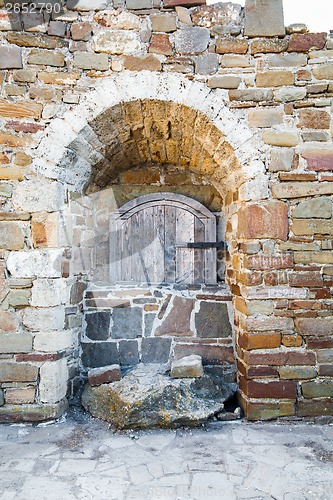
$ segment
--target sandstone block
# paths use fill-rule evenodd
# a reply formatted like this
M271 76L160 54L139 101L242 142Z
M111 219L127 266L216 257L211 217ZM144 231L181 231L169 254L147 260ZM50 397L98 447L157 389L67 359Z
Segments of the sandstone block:
M33 215L31 223L31 229L32 237L34 248L55 248L60 245L62 241L61 238L62 232L59 226L59 217L57 213L40 212Z
M23 67L22 60L21 50L19 47L12 45L8 46L4 45L0 45L0 69L4 69L21 68Z
M169 36L165 34L153 34L150 41L149 48L149 52L164 55L171 55L173 54L172 47L170 41Z
M320 349L319 351L318 349L317 355L318 363L331 364L332 366L333 360L333 349Z
M264 128L268 128L274 125L282 124L284 115L282 110L276 109L269 109L271 108L266 109L257 109L250 111L248 119L249 119L249 126L251 127Z
M192 26L193 24L190 11L188 8L180 6L176 6L178 7L175 7L176 13L178 17L179 22L183 23L189 26Z
M297 88L298 87L287 87L279 89L278 89L274 91L274 99L279 102L291 102L304 99L307 93L306 89L301 87Z
M238 235L241 237L250 239L255 238L275 238L283 240L287 240L288 230L288 207L283 203L271 201L260 205L256 204L252 204L240 209L238 215Z
M287 171L291 170L295 152L293 148L271 148L269 167L269 172Z
M76 85L77 81L81 76L79 72L38 72L38 79L45 84L60 85Z
M34 344L34 350L44 352L60 352L70 348L73 342L73 335L71 330L63 330L61 331L41 331L35 333Z
M40 278L33 281L31 305L35 307L48 307L57 306L66 303L67 297L67 285L65 279L44 279Z
M307 55L303 54L294 54L282 53L280 54L270 54L267 58L268 66L273 68L278 67L290 67L292 68L302 66L307 66Z
M19 250L23 248L24 244L24 239L23 234L21 228L19 224L15 222L0 222L0 248L8 250Z
M33 382L37 380L38 372L38 367L33 365L29 363L21 363L6 361L0 362L0 382Z
M4 354L26 353L32 351L32 335L29 333L18 333L0 333L0 352Z
M71 26L71 31L72 39L77 41L78 40L88 41L90 38L92 34L93 28L91 23L89 22L79 22L77 23L73 23Z
M320 149L318 150L312 150L306 151L302 153L303 158L305 158L307 162L307 166L309 170L320 171L333 171L333 150L328 150Z
M283 366L285 367L280 367L279 372L280 378L283 379L298 380L315 378L317 375L317 371L314 367L304 366L306 367L299 366L295 367Z
M298 133L291 131L275 131L271 130L263 132L263 141L267 144L275 146L286 147L292 147L298 144L300 139Z
M66 395L67 390L68 374L67 362L65 358L54 362L47 362L42 365L40 369L40 378L39 393L41 402L46 403L56 403L62 400Z
M333 317L324 317L322 318L300 318L296 320L296 327L299 334L305 336L314 336L318 337L323 336L330 337L332 333L333 329Z
M90 369L88 372L88 381L91 386L97 386L121 380L122 377L119 365L110 365L103 367Z
M318 66L313 69L313 75L319 80L333 80L333 66L332 62L327 64L323 64Z
M125 56L124 61L124 68L131 71L140 71L144 70L151 71L160 71L162 67L161 63L157 57L153 55L146 55L142 56L137 56L139 57L131 56Z
M254 55L258 53L279 53L283 52L287 49L288 45L288 41L285 39L266 39L260 38L251 42L250 47L250 53Z
M242 348L247 350L262 349L268 349L279 348L281 344L281 334L277 332L278 333L268 333L266 332L262 334L259 333L251 334L246 333L239 336L238 345ZM266 368L265 371L267 373L263 373L258 370L257 376L269 376L269 369ZM254 374L251 378L256 378ZM254 370L251 371L254 372Z
M36 142L30 137L29 138L25 137L19 137L18 135L0 132L0 145L6 146L11 148L22 147L31 147L36 146Z
M292 85L294 82L294 74L290 71L268 71L270 72L257 73L256 78L256 83L257 87L278 87L288 85Z
M24 387L22 388L7 388L5 394L5 398L6 404L30 404L34 402L35 398L35 387Z
M273 93L271 90L255 89L248 89L244 90L229 90L229 99L232 101L236 100L239 101L255 101L253 102L269 101L273 99Z
M230 35L225 35L227 36L219 37L216 41L216 52L219 54L224 54L228 53L235 54L246 54L248 49L248 43L247 39L243 38L236 38Z
M115 29L122 30L134 30L147 29L148 25L137 15L129 11L112 9L108 9L106 10L95 14L94 19L99 24L103 26Z
M298 111L299 122L297 126L301 128L320 129L329 129L331 120L330 118L330 114L326 111L315 109L308 108L304 109ZM332 162L332 170L333 168L333 152L331 152Z
M285 35L284 19L283 12L283 5L282 0L266 1L268 0L246 0L245 5L245 35L250 37L263 36L280 36Z
M8 300L10 307L16 308L25 307L29 305L30 303L30 298L31 294L30 290L11 290L8 296Z
M18 326L18 320L15 314L11 312L5 311L0 311L0 331L3 332L14 332L17 330Z
M224 54L221 58L221 66L227 68L247 68L251 67L251 62L249 56L236 54L237 55L229 54Z
M272 184L272 193L275 198L299 198L311 196L316 196L320 195L333 194L333 183L327 182L316 183L312 182L286 182L277 184L277 183Z
M176 51L181 54L197 54L203 52L207 49L209 43L210 37L210 33L207 28L199 27L189 27L177 30L177 32L173 36L173 40L175 44Z
M45 181L41 180L38 183L38 191L36 188L36 182L33 180L27 180L18 184L13 193L13 205L15 209L27 212L37 212L46 211L53 212L61 209L63 205L64 199L63 186L59 183L46 180Z
M310 50L319 49L323 49L325 45L327 36L326 33L306 33L302 34L291 34L290 38L288 50L290 52L307 52Z
M0 99L0 116L8 118L33 118L40 119L42 110L42 105L34 103L26 102L13 103L9 101L4 99Z
M237 76L227 75L219 76L221 75L217 75L210 78L209 78L208 82L208 86L211 88L237 89L238 88L240 83L241 83L241 78Z
M65 37L66 31L66 23L59 21L50 21L49 23L48 32L47 30L48 35L61 37Z
M303 397L308 398L333 397L333 381L329 380L324 380L322 381L310 382L306 382L301 385Z
M301 219L302 218L310 218L328 219L332 217L332 199L325 197L320 197L312 199L301 201L295 208L293 211L293 217Z
M64 56L61 52L57 52L48 50L40 49L32 49L28 57L28 63L38 65L45 65L55 67L63 67L65 64Z
M158 32L163 32L167 33L175 31L177 29L176 24L176 17L174 14L168 13L164 14L159 13L155 14L152 14L150 17L153 31Z
M7 267L13 278L18 278L46 277L49 278L55 277L61 277L61 269L63 250L61 249L56 249L54 250L38 250L26 252L16 252L10 254L7 260Z
M326 234L333 234L333 226L331 220L309 219L300 219L302 220L294 219L292 225L292 232L296 235L303 235Z
M244 327L248 332L275 331L293 331L294 327L293 319L280 317L267 316L263 316L253 317L248 317L244 322Z
M171 367L171 372L170 374L172 378L198 378L203 376L204 372L203 373L202 358L197 355L191 355L193 356L188 356L172 362Z
M36 47L42 49L53 49L66 47L66 41L59 37L51 36L41 33L14 33L12 32L7 34L7 39L9 43L25 47Z
M132 55L136 53L141 51L142 47L140 38L138 33L133 31L127 30L105 30L94 36L94 49L96 52L100 52L108 54L117 54Z
M110 66L107 54L94 54L86 52L76 52L74 55L74 66L78 68L88 70L92 70L107 71Z

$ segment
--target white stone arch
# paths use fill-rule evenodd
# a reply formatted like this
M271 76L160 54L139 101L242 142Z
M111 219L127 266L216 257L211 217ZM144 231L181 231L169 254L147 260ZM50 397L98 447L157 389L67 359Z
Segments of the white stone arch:
M108 109L118 104L139 99L152 99L173 102L184 105L204 114L223 135L233 149L242 169L242 176L245 182L261 174L261 194L262 185L265 181L263 157L268 148L248 126L245 120L227 107L228 95L226 90L216 89L210 89L206 83L190 80L182 75L174 73L157 73L145 71L137 72L125 71L99 81L94 89L82 96L81 102L74 110L66 111L63 116L53 119L45 131L44 136L36 150L33 165L35 172L50 179L57 180L65 184L71 190L80 191L89 176L91 165L89 159L99 155L99 145L92 140L74 170L68 174L68 178L61 178L58 167L68 145L77 138L79 133L87 126L89 122ZM263 197L260 193L258 198Z

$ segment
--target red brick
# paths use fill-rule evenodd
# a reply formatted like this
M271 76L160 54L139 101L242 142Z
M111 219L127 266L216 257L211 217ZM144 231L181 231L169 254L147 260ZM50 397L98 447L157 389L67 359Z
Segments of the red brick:
M173 53L171 43L168 35L164 34L153 34L150 41L149 52L152 53L160 54L165 55L172 55Z
M27 354L20 354L16 356L16 361L21 362L36 362L55 361L61 359L63 356L63 354L57 353L49 354L45 353L29 353Z
M307 347L310 349L322 349L333 348L333 338L325 338L311 337L307 337L306 340Z
M284 352L268 353L254 352L253 351L244 353L244 358L247 364L254 366L259 365L277 366L288 365L316 365L316 359L315 354L311 352L290 351Z
M332 293L330 289L328 288L321 288L323 289L313 290L309 290L315 292L315 298L319 300L324 299L331 299L332 297Z
M248 334L246 333L239 336L238 341L239 346L243 348L248 350L257 349L268 349L280 347L281 343L281 337L280 333L260 334Z
M307 166L309 170L320 171L333 171L333 150L312 150L310 151L306 151L302 153L302 157L305 158L307 162Z
M330 417L333 413L333 398L322 398L320 399L313 399L305 401L299 401L297 407L297 416L301 417L329 415Z
M289 253L279 255L265 254L261 254L246 256L244 260L244 264L246 268L260 270L283 269L292 268L294 263L293 260L293 254Z
M250 398L258 398L281 399L296 399L297 395L296 387L296 383L291 381L277 381L261 382L253 380L245 380L244 377L240 377L240 387L244 394Z
M276 286L278 283L277 273L275 272L268 272L264 273L264 284L267 286Z
M242 272L244 273L239 273L238 278L238 282L247 286L256 286L261 284L262 282L262 274L259 272Z
M305 33L303 34L292 34L290 37L288 51L293 52L307 52L311 49L323 49L325 45L326 41L326 33Z
M272 238L276 239L287 240L288 230L288 208L286 204L280 201L271 201L266 203L249 205L240 209L238 213L238 236L244 238L252 239L253 238Z
M326 377L333 377L333 366L332 364L330 365L320 365L319 368L319 376Z
M91 386L96 386L121 380L122 377L119 365L112 365L101 368L97 368L93 369L88 372L88 381Z
M296 325L297 331L302 335L316 336L324 336L329 338L332 334L333 330L333 315L332 317L314 318L304 319L300 319L296 320Z
M322 287L323 285L323 279L320 273L318 272L307 272L303 273L291 273L288 277L290 286L299 287Z
M314 300L294 300L296 301L291 301L289 305L289 308L293 310L301 309L320 310L321 308L321 303L318 302Z

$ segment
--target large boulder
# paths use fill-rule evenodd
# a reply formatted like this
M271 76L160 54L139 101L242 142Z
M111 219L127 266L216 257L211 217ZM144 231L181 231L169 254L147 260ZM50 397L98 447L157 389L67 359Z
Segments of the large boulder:
M199 378L173 379L166 373L160 365L148 364L140 364L119 381L94 387L87 385L82 396L82 403L85 409L95 417L108 421L117 429L163 427L197 426L203 424L211 417L223 409L223 403L235 393L236 388L235 384L228 384L207 374Z

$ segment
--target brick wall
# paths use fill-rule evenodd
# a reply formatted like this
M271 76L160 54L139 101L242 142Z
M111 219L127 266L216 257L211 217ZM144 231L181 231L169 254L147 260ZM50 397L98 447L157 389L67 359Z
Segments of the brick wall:
M309 33L303 24L284 28L280 1L257 2L257 10L226 4L207 7L200 1L153 0L95 1L93 12L85 0L68 2L68 9L58 15L8 14L0 0L0 322L0 414L1 420L53 418L65 410L66 396L80 383L77 368L81 327L80 306L97 250L90 244L96 226L94 196L105 209L100 215L101 228L105 214L118 204L102 193L112 188L119 198L135 196L123 183L137 174L141 194L152 190L152 171L187 172L202 178L200 200L207 206L212 203L211 194L217 192L216 200L225 220L228 247L226 279L232 291L235 316L235 339L238 361L240 397L248 419L331 414L333 389L332 242L333 147L332 143L333 39L325 33ZM177 179L171 188L176 192L183 181Z

